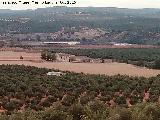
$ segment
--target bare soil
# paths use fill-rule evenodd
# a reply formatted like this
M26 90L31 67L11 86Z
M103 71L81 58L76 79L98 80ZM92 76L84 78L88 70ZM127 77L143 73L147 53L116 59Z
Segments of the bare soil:
M10 61L14 60L12 61L18 60L16 61L20 60L21 55L23 58L23 60L36 60L34 61L38 60L36 61L41 60L41 54L39 53L33 53L21 52L7 51L0 51L0 61Z
M82 73L91 74L99 74L114 75L119 74L124 75L135 76L139 76L148 77L155 76L159 74L160 74L160 70L156 70L139 67L134 66L129 64L121 63L115 63L117 62L111 63L78 63L60 62L50 62L42 61L40 57L40 53L33 53L19 52L5 51L1 51L0 54L0 64L14 64L30 66L34 66L42 68L51 68L58 69L64 71L71 71L79 73L84 72ZM20 56L23 56L24 60L20 60Z

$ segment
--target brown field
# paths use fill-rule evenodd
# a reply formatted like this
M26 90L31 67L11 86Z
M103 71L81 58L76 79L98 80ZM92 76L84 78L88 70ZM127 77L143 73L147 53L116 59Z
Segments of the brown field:
M24 56L23 57L24 62L25 60L28 61L26 60L30 61L28 60L36 61L40 61L41 60L40 56L41 58L41 54L39 53L34 53L20 52L6 51L0 51L0 61L19 61L20 60L20 56Z
M118 74L134 76L141 76L148 77L155 76L159 74L160 74L160 70L155 70L143 68L132 66L134 65L130 65L123 63L107 63L103 64L85 63L69 63L61 62L63 63L57 62L53 63L49 62L44 62L38 63L27 61L0 61L0 64L16 64L21 65L34 66L42 68L52 68L61 70L66 71L72 71L80 73L80 72L92 74L99 74L114 75Z
M19 52L5 51L1 51L0 54L0 64L14 64L30 66L34 66L42 68L51 68L58 69L64 71L73 71L78 73L82 72L87 74L99 74L114 75L119 74L133 76L141 76L148 77L155 76L159 74L160 74L160 70L156 70L144 68L138 67L131 65L123 63L77 63L59 62L46 62L42 61L40 57L40 53L33 53ZM19 59L21 55L25 59L21 60Z

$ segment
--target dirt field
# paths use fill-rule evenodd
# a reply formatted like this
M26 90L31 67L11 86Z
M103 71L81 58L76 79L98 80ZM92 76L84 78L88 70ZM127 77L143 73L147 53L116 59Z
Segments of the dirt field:
M6 51L0 51L0 61L11 61L20 60L20 56L24 56L23 57L24 62L26 60L32 60L35 61L33 60L37 61L35 60L40 61L41 60L40 56L41 58L41 54L39 53L32 53L20 52Z
M65 71L72 71L80 73L80 72L92 74L102 74L113 75L118 74L134 76L141 76L148 77L155 76L159 74L160 74L160 70L156 70L143 68L123 63L96 63L98 64L92 63L76 63L58 62L45 62L41 61L40 57L40 53L33 53L17 52L5 51L1 51L0 54L0 64L14 64L32 66L40 67L51 68L57 69ZM21 61L19 61L20 56L22 56L25 58ZM29 61L31 60L36 60L33 62Z

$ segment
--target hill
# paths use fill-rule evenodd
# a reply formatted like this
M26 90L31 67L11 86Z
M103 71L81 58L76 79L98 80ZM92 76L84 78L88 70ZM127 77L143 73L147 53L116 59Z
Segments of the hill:
M95 29L99 28L105 30L106 34L105 35L95 39L99 41L97 42L102 44L110 42L123 42L141 44L154 44L159 45L160 43L159 37L160 27L160 9L136 9L114 8L109 8L105 7L101 8L89 7L80 7L76 8L64 7L52 7L50 8L41 8L34 10L19 10L21 11L16 10L12 11L13 10L0 10L0 33L8 33L12 34L27 33L53 33L59 31L64 27L66 28L70 28L74 27L78 29L81 25L87 27L91 29Z

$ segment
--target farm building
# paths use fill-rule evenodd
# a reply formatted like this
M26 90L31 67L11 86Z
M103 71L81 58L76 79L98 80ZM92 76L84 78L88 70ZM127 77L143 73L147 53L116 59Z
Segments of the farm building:
M70 61L70 57L72 57L76 55L72 55L63 53L56 53L56 60L60 62L69 62Z
M91 59L91 61L89 62L94 63L102 63L102 59Z
M104 63L110 63L115 62L111 59L104 59Z
M65 45L63 44L69 45L73 45L80 44L80 42L72 41L66 42L62 42L56 41L58 42L43 42L43 44L52 44L52 45L56 44L60 44Z
M71 56L70 58L70 62L78 63L82 63L83 62L84 63L91 62L91 58L90 58L86 56Z
M61 72L56 72L52 71L54 72L48 72L47 75L49 76L53 75L54 76L60 76L65 74Z
M63 53L56 53L56 61L61 62L66 62L81 63L103 63L101 62L106 63L110 63L114 61L111 59L103 59L103 60L99 58L100 59L93 59L86 56L77 56L69 54Z

